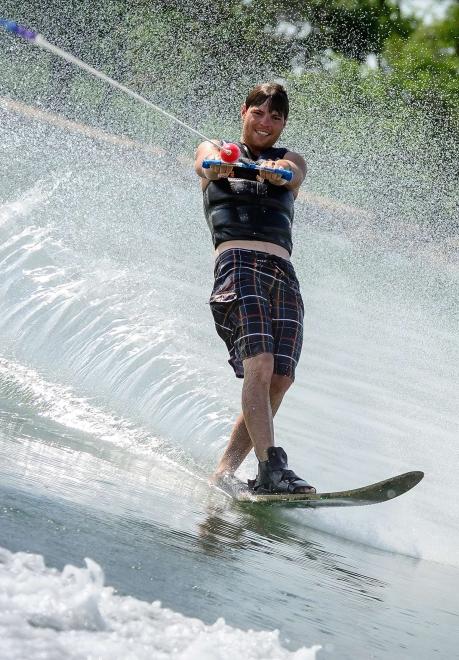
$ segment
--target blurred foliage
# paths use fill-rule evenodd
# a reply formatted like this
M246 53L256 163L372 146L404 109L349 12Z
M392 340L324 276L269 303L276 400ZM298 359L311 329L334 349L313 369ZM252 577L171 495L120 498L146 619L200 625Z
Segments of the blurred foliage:
M457 191L459 108L459 0L438 0L438 4L450 2L445 18L428 24L401 11L401 0L103 0L95 4L84 0L2 0L1 15L38 30L45 38L142 94L207 135L235 139L239 130L239 107L248 90L257 82L273 79L287 82L292 109L285 135L287 142L314 164L308 180L310 190L360 208L370 208L387 231L419 222L430 237L457 232ZM191 154L197 138L128 97L54 56L0 30L0 96L8 95L133 138L161 145L173 154Z
M157 101L162 99L185 119L192 117L196 105L205 99L210 112L217 112L223 102L233 108L253 82L271 78L297 78L295 88L310 87L313 78L320 87L325 76L334 103L381 103L385 98L400 97L406 103L424 111L451 131L459 127L459 0L453 0L444 19L427 25L417 18L402 13L400 0L198 0L102 0L98 3L76 0L48 0L45 4L36 0L3 0L2 15L35 28L51 41ZM68 99L80 98L80 111L87 101L106 108L113 91L90 91L90 85L82 85L80 72L64 62L48 57L49 76L46 91L40 88L43 103L63 111ZM15 56L30 47L15 47Z
M405 94L405 98L410 102L426 108L439 119L457 127L459 123L459 4L450 5L450 8L444 20L427 25L419 24L406 41L392 34L385 44L383 53L388 69L387 75L388 81L394 88Z

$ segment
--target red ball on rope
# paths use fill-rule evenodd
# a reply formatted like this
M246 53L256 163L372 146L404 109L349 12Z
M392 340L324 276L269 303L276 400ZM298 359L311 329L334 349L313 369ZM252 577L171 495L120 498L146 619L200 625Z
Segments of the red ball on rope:
M220 158L223 162L228 163L233 163L237 161L240 157L241 153L240 149L237 144L233 143L223 143L220 153Z

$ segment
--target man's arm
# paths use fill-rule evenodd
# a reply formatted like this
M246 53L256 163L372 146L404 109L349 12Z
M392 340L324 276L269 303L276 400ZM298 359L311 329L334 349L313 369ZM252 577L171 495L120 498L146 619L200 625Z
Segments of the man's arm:
M292 171L293 176L290 182L287 182L279 175L264 171L260 172L259 179L265 179L275 185L283 186L287 189L292 191L295 197L298 195L299 189L305 178L307 170L306 162L302 156L294 152L287 152L283 158L275 161L267 160L262 162L266 167L288 169Z
M220 166L212 165L210 168L206 169L202 167L203 160L207 159L220 160L220 150L212 142L204 141L198 147L195 156L195 171L202 180L202 186L204 190L206 188L210 180L216 180L220 178L231 176L233 172L233 166L230 164L218 165ZM218 142L218 140L214 140L214 142Z
M303 182L306 176L307 170L307 165L304 158L301 155L294 152L287 152L284 157L284 159L277 161L277 167L285 167L290 168L293 173L292 180L286 184L287 189L291 190L296 197Z

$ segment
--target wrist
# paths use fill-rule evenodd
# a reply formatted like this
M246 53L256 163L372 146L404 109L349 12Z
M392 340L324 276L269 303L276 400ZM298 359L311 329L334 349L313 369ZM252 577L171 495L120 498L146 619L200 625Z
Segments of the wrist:
M202 168L203 177L207 179L208 180L214 180L217 178L217 174L210 168Z

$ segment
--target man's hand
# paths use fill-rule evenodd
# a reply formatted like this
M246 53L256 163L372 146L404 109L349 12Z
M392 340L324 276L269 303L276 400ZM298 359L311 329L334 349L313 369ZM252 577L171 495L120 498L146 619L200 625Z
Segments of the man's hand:
M286 185L287 181L279 174L265 170L264 168L276 169L280 168L288 170L291 170L290 164L288 163L280 165L280 161L268 160L263 160L256 163L262 168L259 172L257 176L257 180L261 182L265 181L265 180L274 185L281 186Z
M226 178L234 176L233 165L231 164L222 163L221 165L211 165L207 171L209 172L210 176L205 173L206 177L210 179L215 179L215 174L218 179L222 178ZM216 155L212 154L207 156L204 160L207 159L214 159Z
M202 180L203 190L207 185L209 180L216 180L222 178L226 178L234 175L233 170L234 165L225 163L221 165L213 165L209 168L203 168L201 163L205 160L220 160L220 149L217 148L215 144L208 141L201 143L197 149L195 157L195 171ZM214 140L213 142L218 142L218 140Z

